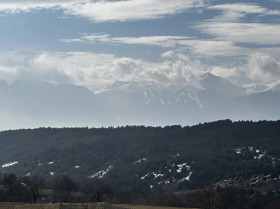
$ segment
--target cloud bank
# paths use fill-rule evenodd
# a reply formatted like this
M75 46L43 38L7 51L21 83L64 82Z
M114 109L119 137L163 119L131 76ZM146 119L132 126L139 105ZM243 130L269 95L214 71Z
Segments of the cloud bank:
M126 57L117 57L111 54L99 54L87 52L45 52L21 51L15 51L7 53L0 52L0 78L10 82L17 80L25 80L35 82L39 82L44 81L58 83L69 83L84 86L94 91L106 86L118 80L127 81L152 81L164 83L187 83L195 85L204 73L211 72L216 75L229 79L234 82L239 82L246 77L246 81L257 82L274 82L280 79L280 61L267 53L260 53L251 54L246 63L233 67L214 65L205 65L198 60L182 53L174 51L168 51L162 54L162 62L152 62Z
M58 9L63 10L66 15L73 15L83 17L95 22L118 21L129 21L136 20L155 19L162 18L168 15L173 15L192 9L198 8L204 6L204 0L174 0L170 1L166 0L120 0L116 1L100 0L96 1L90 0L64 0L60 1L54 0L47 1L37 0L12 0L8 1L0 1L0 12L9 13L31 12L46 9Z

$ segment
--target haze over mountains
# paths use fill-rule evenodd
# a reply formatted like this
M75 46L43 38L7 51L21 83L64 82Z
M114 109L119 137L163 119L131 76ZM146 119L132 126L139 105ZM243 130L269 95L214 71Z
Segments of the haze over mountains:
M280 83L278 82L265 86L249 85L245 87L239 87L231 83L225 79L214 75L210 73L205 73L198 82L192 84L186 83L160 83L152 81L136 82L126 82L118 81L109 86L94 92L80 86L65 84L55 84L44 82L35 83L23 81L17 81L11 84L2 80L0 83L0 111L1 119L0 129L11 129L48 126L54 127L75 126L98 126L145 125L161 126L177 124L184 125L191 125L202 122L211 121L219 119L246 120L274 120L279 119L280 115L279 107L280 101Z

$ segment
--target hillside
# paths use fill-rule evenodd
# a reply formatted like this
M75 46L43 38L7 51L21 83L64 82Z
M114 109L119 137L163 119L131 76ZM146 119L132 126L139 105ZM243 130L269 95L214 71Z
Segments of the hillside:
M266 121L252 122L248 121L234 122L227 120L223 120L189 127L173 126L159 127L130 126L115 128L46 128L4 131L0 133L0 160L2 173L15 173L18 177L38 175L50 180L62 175L68 175L81 184L91 181L99 181L118 188L148 189L160 184L165 185L172 185L179 189L195 188L206 183L237 177L248 178L258 175L269 175L277 179L280 174L280 121Z

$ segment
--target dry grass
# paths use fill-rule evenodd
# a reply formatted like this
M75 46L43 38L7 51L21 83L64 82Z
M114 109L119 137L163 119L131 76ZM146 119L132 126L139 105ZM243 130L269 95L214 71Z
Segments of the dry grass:
M140 205L124 204L115 204L115 206L120 207L124 207L130 209L196 209L194 208L190 208L174 207L160 206L156 206Z
M0 203L0 209L59 209L59 204L32 204L12 203ZM69 208L80 209L114 209L114 207L106 206L108 204L104 203L90 203L86 204L76 203L71 204L69 203L65 203L64 206L68 206ZM166 207L164 206L151 206L141 205L121 204L114 204L115 207L121 209L170 209L188 209L186 208Z
M13 203L0 203L0 208L3 209L59 209L59 205L57 204L41 204L43 205L37 204L29 204Z

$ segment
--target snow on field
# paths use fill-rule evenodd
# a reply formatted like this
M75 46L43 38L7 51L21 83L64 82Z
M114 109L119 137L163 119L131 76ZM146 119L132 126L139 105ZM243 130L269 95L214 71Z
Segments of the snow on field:
M165 174L158 173L152 172L154 173L149 173L141 177L140 179L143 180L150 175L153 175L155 177L153 178L163 177L164 175Z
M16 161L14 162L7 163L2 165L1 167L4 168L12 166L16 164L18 164L18 162Z
M138 160L134 162L133 163L133 164L140 163L144 161L148 161L147 160L146 158L143 158Z
M181 163L183 164L179 164L178 163L177 168L178 166L177 173L181 173L183 168L186 168L189 172L190 166L187 165L187 163Z
M186 181L190 181L190 178L192 174L192 172L190 172L188 176L184 178L183 177L180 181L179 179L179 182Z
M172 158L180 157L180 154L175 154L177 155L173 155Z
M235 149L236 154L241 154L242 152L242 148L239 148Z
M103 178L113 167L114 166L109 166L107 169L103 170L97 172L88 178L95 178L95 177L99 178Z

